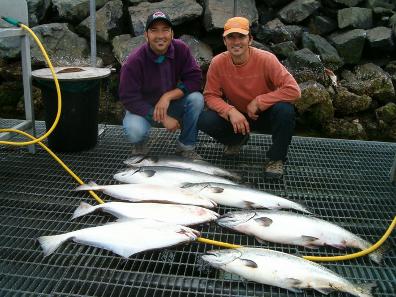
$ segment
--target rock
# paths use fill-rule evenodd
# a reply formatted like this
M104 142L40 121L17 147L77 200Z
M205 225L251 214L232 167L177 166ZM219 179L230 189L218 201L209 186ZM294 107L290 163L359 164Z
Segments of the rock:
M370 29L373 25L372 11L371 9L356 7L351 7L339 10L337 18L338 20L338 26L340 29L350 27L357 29Z
M368 63L363 65L359 65L355 67L353 72L349 72L345 71L341 73L343 80L339 83L352 92L359 95L366 95L381 102L389 102L395 100L395 90L393 86L391 78L389 74L376 65L371 63Z
M314 16L310 19L309 28L309 32L313 34L322 35L320 36L326 35L333 32L334 31L338 28L338 25L336 21L329 17L323 16Z
M17 104L23 94L23 89L22 82L20 81L9 81L7 82L3 82L0 86L0 107L7 106L16 107Z
M205 0L204 8L205 7L203 23L205 30L209 32L215 30L223 30L226 20L234 16L233 2L231 6L229 0ZM246 0L242 1L237 1L237 11L235 15L245 17L249 20L252 25L258 22L258 13L255 2L254 0Z
M285 25L278 19L275 19L271 21L262 26L259 26L256 36L257 39L265 44L275 43L275 44L284 42L289 41L293 41L294 38L292 34L287 29Z
M1 60L0 61L0 79L6 81L22 81L22 68L21 61L11 62L6 63L5 61Z
M183 35L179 38L183 41L188 45L190 49L192 54L196 60L201 69L201 70L206 72L213 57L213 53L211 49L208 45L204 43L192 36L188 35Z
M295 106L299 114L304 116L305 119L312 124L321 126L328 121L334 117L334 109L332 105L330 96L324 86L316 82L312 81L308 81L300 84L301 92L301 98L295 102Z
M324 130L327 136L334 138L353 139L359 139L363 140L368 138L365 130L363 126L358 119L343 119L335 118L327 122L324 126Z
M376 109L375 112L376 117L378 121L382 121L388 124L390 124L395 121L396 121L396 104L394 103L389 103L385 105Z
M52 6L58 16L58 20L66 21L74 23L79 23L89 15L90 11L90 0L52 0ZM96 9L101 7L109 0L96 0Z
M320 8L320 2L315 0L295 0L283 8L278 12L278 17L284 22L290 24L294 23L298 23L304 20L314 13L314 12Z
M133 29L135 36L144 35L146 22L148 16L157 10L160 10L169 15L173 25L176 26L183 23L197 18L202 15L203 9L196 1L192 0L165 0L157 3L142 2L135 6L132 6L128 8L129 13Z
M339 68L343 65L343 61L338 54L337 50L324 38L318 35L306 33L304 33L302 39L302 44L304 48L308 48L314 53L319 55L325 67L329 68L333 70L337 70Z
M32 29L44 45L53 65L56 66L86 66L90 64L88 55L90 51L87 41L68 29L67 23L50 23L52 24L40 25L32 28ZM31 49L32 63L38 66L42 66L45 64L44 59L40 51L36 45L32 43L32 38L31 41Z
M29 17L29 26L32 27L38 25L44 18L50 6L51 2L50 0L27 0L28 9Z
M366 31L367 33L367 40L372 53L378 54L380 55L384 53L385 52L394 52L395 50L395 44L392 37L392 31L390 28L384 27L377 27Z
M286 66L294 77L299 83L304 82L311 80L315 80L320 83L327 86L331 83L330 82L327 75L325 75L324 66L321 61L318 55L316 55L306 48L299 50L291 53L285 63Z
M253 40L251 46L256 48L271 52L273 51L267 46L255 40Z
M136 37L132 37L128 34L124 34L124 35L117 36L113 39L112 43L113 47L113 53L118 63L122 65L125 62L132 50L140 46L145 43L146 43L146 38L142 35Z
M291 54L297 50L297 48L293 41L287 41L281 43L275 44L271 46L271 51L278 57L282 59L283 58L288 58Z
M333 44L337 51L346 64L356 64L360 61L364 47L366 36L366 31L361 29L357 29L349 31L342 33L337 33L333 34L329 37L329 41Z
M123 11L123 4L121 0L113 0L108 2L100 9L96 13L96 37L99 42L110 42L112 39L114 37L121 34L122 21ZM88 38L90 37L90 27L91 17L89 17L79 24L78 29L81 34Z
M372 100L369 96L365 95L360 96L348 91L345 87L337 87L337 91L335 95L333 100L333 104L338 114L343 115L347 115L361 112L366 110L370 108Z
M5 38L0 38L0 58L5 59L11 59L15 58L20 57L21 50L20 49L20 42L21 42L19 37L9 37Z
M349 7L357 6L361 1L362 3L362 0L333 0L334 2L342 4Z

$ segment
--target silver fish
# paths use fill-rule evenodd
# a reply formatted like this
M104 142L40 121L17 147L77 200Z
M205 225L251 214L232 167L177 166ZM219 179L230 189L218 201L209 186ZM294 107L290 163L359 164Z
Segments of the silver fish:
M344 249L347 247L357 248L363 250L368 248L372 245L367 241L339 226L334 224L314 217L306 216L300 214L282 211L260 211L245 211L229 212L216 221L220 226L227 227L242 233L255 236L259 242L268 241L286 244L293 244L303 246L309 248L316 248L320 246L331 246L340 249ZM381 262L383 256L382 251L378 250L368 255L376 264Z
M199 235L199 232L188 227L151 220L143 219L137 219L110 223L105 225L83 229L58 235L46 236L39 237L38 240L43 250L45 256L52 254L61 244L70 239L78 243L84 244L109 250L125 258L142 251L163 248L186 242L195 241Z
M212 175L220 176L230 178L238 181L242 179L238 174L229 171L202 160L194 160L186 158L174 156L150 156L138 155L130 158L124 161L124 164L134 167L163 166L167 167L171 167L183 169L188 169L205 173Z
M111 214L121 219L130 219L143 218L152 219L168 223L184 225L192 225L199 224L215 220L218 218L219 214L205 208L189 205L168 204L152 203L138 203L116 202L110 202L93 206L82 201L80 205L74 212L72 219L91 213L97 210L103 211Z
M165 186L161 185L139 184L104 185L97 185L94 181L87 184L81 185L74 190L79 191L87 191L91 190L96 191L101 191L106 194L115 198L132 202L140 202L142 201L147 202L170 203L192 205L203 206L201 207L211 208L215 207L217 204L209 199L204 198L200 198L198 194L187 191L181 188Z
M187 183L214 182L224 183L229 184L235 184L235 183L227 179L192 170L168 167L158 167L155 166L151 167L141 167L137 169L131 169L124 171L118 173L113 176L118 181L125 183L134 183L155 184L169 186L175 186L180 187Z
M239 248L235 249L219 250L210 251L201 258L206 261L212 266L237 275L249 280L264 284L280 287L297 293L301 293L303 289L311 288L326 295L335 291L345 292L358 297L373 297L371 290L375 285L374 283L356 284L349 281L341 276L318 264L299 257L276 251L259 248Z
M265 192L239 185L232 185L217 183L199 183L195 184L187 184L182 187L185 189L198 193L200 197L206 198L214 201L218 204L233 207L249 209L254 208L281 209L293 209L307 213L311 213L308 209L302 205L284 198L270 194Z

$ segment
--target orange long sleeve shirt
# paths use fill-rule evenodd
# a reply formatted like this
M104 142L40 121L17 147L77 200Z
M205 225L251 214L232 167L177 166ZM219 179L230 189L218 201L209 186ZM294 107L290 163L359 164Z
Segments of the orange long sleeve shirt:
M234 107L243 113L247 113L246 107L252 100L257 99L259 109L263 111L267 109L277 102L292 102L298 99L301 95L300 89L294 78L272 53L249 46L250 54L248 61L241 65L234 65L231 56L229 52L224 52L218 55L213 58L208 70L206 83L204 91L204 96L206 104L209 108L219 113L220 116L227 118L227 114L230 109Z

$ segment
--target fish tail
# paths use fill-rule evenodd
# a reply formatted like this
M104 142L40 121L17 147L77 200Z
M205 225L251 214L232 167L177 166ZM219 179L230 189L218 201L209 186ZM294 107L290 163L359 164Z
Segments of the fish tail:
M81 202L79 206L74 212L72 217L72 221L74 219L82 216L92 212L96 209L96 206L93 206L87 203L83 202Z
M43 236L38 238L38 240L44 253L44 256L47 256L51 254L64 242L70 238L70 234L59 234L61 235Z
M369 258L373 261L378 264L381 264L382 261L384 256L386 253L391 247L391 245L387 242L385 242L377 249L369 254L368 255ZM369 248L373 245L369 242L364 240L361 240L359 243L359 247L361 250L365 250Z
M77 191L82 191L97 190L101 190L102 188L103 187L98 185L93 181L91 181L87 184L83 184L79 186L74 190Z
M360 297L373 297L372 290L378 285L374 282L367 282L369 283L364 283L358 284L357 289L357 294L353 294Z

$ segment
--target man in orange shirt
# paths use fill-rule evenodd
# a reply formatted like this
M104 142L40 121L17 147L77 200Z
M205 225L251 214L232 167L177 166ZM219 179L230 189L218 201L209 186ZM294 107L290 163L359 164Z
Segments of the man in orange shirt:
M249 28L249 21L241 16L228 19L224 27L223 40L227 50L213 58L207 73L207 79L204 91L204 98L208 109L201 114L198 124L198 128L225 145L224 155L233 156L239 153L240 148L248 141L250 132L254 130L262 130L267 127L271 128L273 144L267 152L268 161L265 166L265 176L271 178L282 178L284 171L284 164L295 126L295 115L293 102L301 96L300 88L294 78L272 53L251 47L252 39Z

